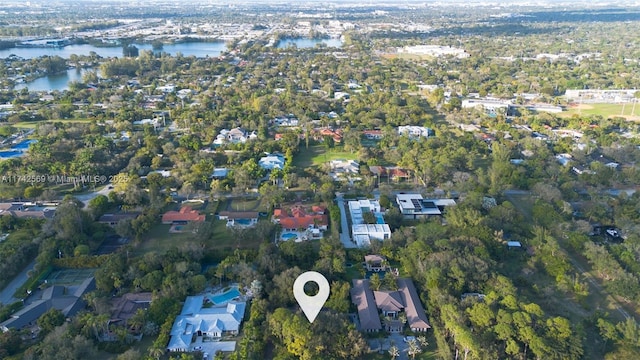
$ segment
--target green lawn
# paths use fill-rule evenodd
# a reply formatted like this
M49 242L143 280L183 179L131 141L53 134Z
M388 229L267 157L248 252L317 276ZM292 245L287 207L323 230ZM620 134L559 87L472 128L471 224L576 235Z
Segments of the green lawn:
M636 118L636 119L640 117L640 105L636 103L635 110L633 104L581 104L573 108L569 108L567 112L563 112L562 115L567 116L571 116L575 114L584 115L599 115L605 118L619 116Z
M315 145L308 148L302 147L299 152L294 158L294 166L304 169L313 166L317 166L330 161L339 159L348 160L353 160L357 159L357 153L348 152L343 150L343 147L337 146L328 150L322 145Z
M229 210L234 211L248 211L269 212L269 206L260 199L231 199L229 206ZM221 207L220 211L225 211Z

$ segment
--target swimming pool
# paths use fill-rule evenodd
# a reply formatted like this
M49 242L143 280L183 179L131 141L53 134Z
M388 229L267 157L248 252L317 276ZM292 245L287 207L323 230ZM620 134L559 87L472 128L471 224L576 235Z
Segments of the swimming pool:
M297 238L298 235L294 233L283 233L281 236L282 239L284 240L288 240Z
M378 224L385 224L384 218L382 214L376 214L377 225Z
M238 289L239 288L234 287L229 290L223 293L211 296L211 301L216 305L221 305L227 303L232 300L240 296L241 295Z
M23 155L25 154L21 151L14 150L10 150L8 151L0 151L0 158L9 158L18 157Z
M233 221L237 224L246 226L251 225L252 222L251 219L236 219Z

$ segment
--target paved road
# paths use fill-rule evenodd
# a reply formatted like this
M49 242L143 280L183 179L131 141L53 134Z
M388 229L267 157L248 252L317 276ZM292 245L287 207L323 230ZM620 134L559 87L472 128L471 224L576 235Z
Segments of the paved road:
M337 193L336 198L337 204L340 210L341 216L341 226L340 239L343 244L346 248L357 248L356 244L351 241L347 218L345 209L344 200L341 193Z
M27 281L29 273L35 267L36 261L34 260L5 287L0 293L0 303L7 305L20 300L13 297L15 291Z
M76 195L75 197L79 200L85 204L85 208L88 207L88 204L90 200L98 196L99 195L103 195L108 196L108 195L112 190L113 192L113 184L109 183L97 191L91 192L86 194Z

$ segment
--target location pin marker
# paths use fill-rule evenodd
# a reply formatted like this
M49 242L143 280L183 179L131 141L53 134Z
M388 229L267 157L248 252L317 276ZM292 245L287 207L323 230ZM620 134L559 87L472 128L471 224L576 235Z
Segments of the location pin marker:
M327 279L320 273L313 271L308 271L297 277L293 286L293 294L303 312L309 321L313 323L329 296L330 292L330 287ZM310 296L305 293L304 288L305 284L309 282L315 282L319 288L318 293L314 296Z

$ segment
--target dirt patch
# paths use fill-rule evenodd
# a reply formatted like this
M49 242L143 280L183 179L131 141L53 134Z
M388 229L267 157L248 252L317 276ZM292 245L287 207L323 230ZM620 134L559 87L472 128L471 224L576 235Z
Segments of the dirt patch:
M573 104L569 107L573 109L584 110L589 110L594 109L594 106L587 104Z

